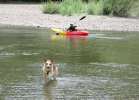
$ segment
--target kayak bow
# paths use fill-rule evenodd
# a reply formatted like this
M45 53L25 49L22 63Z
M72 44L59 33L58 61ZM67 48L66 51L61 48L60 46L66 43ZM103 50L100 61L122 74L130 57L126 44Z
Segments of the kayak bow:
M59 33L61 35L66 35L66 31L65 33L63 30L55 28L51 28L54 32Z

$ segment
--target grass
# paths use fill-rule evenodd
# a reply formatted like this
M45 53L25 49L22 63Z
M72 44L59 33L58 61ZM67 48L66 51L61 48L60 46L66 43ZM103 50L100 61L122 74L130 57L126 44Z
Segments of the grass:
M131 8L133 4L134 0L113 0L113 4L112 11L113 15L118 16L124 16L124 17L129 15L129 11Z
M139 16L139 10L138 12L139 6L138 8L139 4L139 1L137 0L89 0L88 4L87 2L83 2L82 0L62 0L62 2L53 2L50 0L48 1L50 2L44 3L42 5L42 12L45 13L51 13L49 14L59 13L63 15L70 15L68 16L76 14L85 13L95 15L109 15L125 17L130 16ZM134 11L135 13L130 13L133 12L133 10L136 10L136 12ZM137 5L136 6L136 7L133 6Z
M104 2L101 0L97 2L95 1L90 2L87 7L87 12L88 14L99 15L103 14L103 10Z
M113 0L104 0L103 9L103 14L106 15L111 15L112 13L113 4Z
M43 13L51 13L49 14L59 13L63 15L70 15L77 14L85 12L85 8L84 3L80 0L75 0L77 1L73 0L63 0L63 2L59 3L61 2L57 3L59 2L53 2L51 1L42 3L42 5L41 9Z
M60 12L58 11L59 9L59 4L55 2L56 3L49 1L51 2L47 2L46 4L46 2L42 4L42 5L41 9L43 13L47 13L54 14Z
M84 5L84 3L80 0L63 0L63 1L60 5L59 12L63 15L71 15L76 14L83 13L85 8Z
M135 2L133 6L131 8L129 12L129 15L135 17L139 17L139 1L138 1L136 2Z

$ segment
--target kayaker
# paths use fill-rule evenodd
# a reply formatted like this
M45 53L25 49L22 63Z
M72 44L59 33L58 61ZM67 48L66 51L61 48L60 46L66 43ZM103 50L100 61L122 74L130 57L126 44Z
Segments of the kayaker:
M69 31L77 31L76 27L78 27L73 25L74 24L70 24L70 27L66 30Z
M56 35L61 35L58 33L56 33Z

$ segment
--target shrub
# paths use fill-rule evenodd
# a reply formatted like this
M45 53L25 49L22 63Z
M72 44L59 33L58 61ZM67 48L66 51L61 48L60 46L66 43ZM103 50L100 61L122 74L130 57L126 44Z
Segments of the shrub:
M103 13L104 15L108 15L112 13L113 0L104 0L103 9Z
M136 2L135 1L129 12L129 15L133 17L139 17L139 1Z
M43 3L41 8L42 8L43 13L50 13L51 14L58 13L59 8L59 4L58 3L50 2L47 2Z
M83 0L63 0L63 2L61 2L59 12L63 15L70 15L82 13L85 11L85 6L84 5L86 4L81 1Z
M131 8L133 4L133 1L135 0L113 0L113 8L112 9L113 15L118 16L128 16L129 15L129 11Z
M139 12L138 11L134 11L135 13L131 13L131 11L133 12L134 9L137 10L139 9L138 6L138 0L87 0L88 1L89 2L84 2L82 1L86 1L86 0L62 0L63 1L61 2L52 2L52 0L44 0L48 2L46 2L42 4L42 10L44 13L48 13L52 14L55 13L59 13L63 15L71 15L75 14L86 13L96 15L103 15L101 14L107 15L111 15L109 14L116 16L121 16L123 17L131 15L137 15L135 16L139 15ZM136 7L132 7L134 6L135 3L136 5ZM61 1L61 0L58 0L60 1ZM133 10L131 10L132 8Z
M107 14L105 15L110 14L111 14L115 16L124 16L124 17L129 15L129 11L133 5L133 3L137 0L104 0L104 5L103 14Z
M92 14L97 15L103 14L103 5L104 5L102 0L98 1L93 1L89 2L87 10L88 14Z

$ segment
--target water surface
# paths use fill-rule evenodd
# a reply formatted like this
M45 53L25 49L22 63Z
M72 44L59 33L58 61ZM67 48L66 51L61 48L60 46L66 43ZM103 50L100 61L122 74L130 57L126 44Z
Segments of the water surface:
M37 28L25 27L6 27L0 27L0 100L132 100L137 100L139 97L139 54L139 32L98 32L92 31L88 37L71 37L55 36L51 30ZM42 76L41 65L43 57L51 58L59 68L60 73L56 81L50 81L49 83L45 84Z

